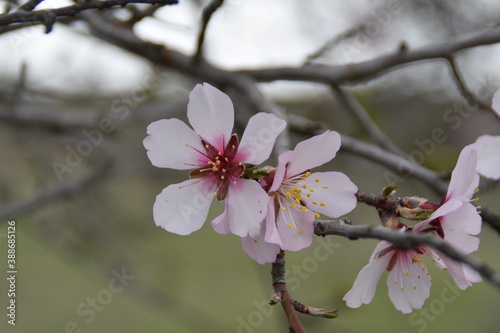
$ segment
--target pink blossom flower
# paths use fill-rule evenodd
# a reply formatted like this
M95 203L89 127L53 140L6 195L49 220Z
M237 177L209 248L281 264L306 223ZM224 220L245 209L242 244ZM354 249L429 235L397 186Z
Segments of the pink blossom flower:
M188 119L193 129L178 119L165 119L151 123L147 129L148 135L143 142L152 164L159 167L183 170L192 169L189 180L168 186L157 196L153 209L155 223L168 231L182 235L186 235L201 228L205 221L214 196L226 203L227 230L241 237L258 234L261 222L265 216L267 207L267 194L255 180L241 178L245 169L244 163L259 164L269 157L276 138L285 126L285 122L271 114L260 113L253 116L250 120L240 142L235 134L231 135L234 121L234 112L233 105L229 97L209 84L197 85L190 94L187 113Z
M374 296L379 279L385 270L389 271L387 283L390 298L396 309L404 313L409 313L414 309L418 309L422 307L425 301L429 297L432 281L425 264L422 259L422 255L429 257L438 267L447 270L460 287L477 281L480 277L477 273L465 268L463 264L455 262L446 256L441 256L429 246L420 246L414 249L402 250L397 248L389 242L381 241L376 247L368 263L359 273L350 291L342 298L350 308L356 308L371 302ZM414 232L404 226L399 232Z
M477 211L476 207L470 203L472 197L479 183L479 176L476 171L477 159L477 153L472 144L464 148L460 155L455 168L453 171L447 193L441 205L437 205L428 203L429 207L436 210L427 219L419 223L415 227L415 231L420 231L429 225L437 229L437 234L451 245L466 254L476 251L479 246L479 238L472 236L479 234L481 227L481 218Z
M258 237L249 237L243 240L243 247L250 257L261 263L272 262L280 248L284 250L295 251L305 248L311 245L314 232L313 223L320 213L335 218L350 212L355 207L357 200L355 196L357 188L345 174L338 172L318 172L312 173L308 171L333 159L340 147L340 135L333 131L328 131L322 134L299 143L293 151L288 151L280 155L277 169L267 179L263 179L262 184L268 189L269 197L265 226L264 224Z
M483 135L477 139L474 145L477 153L477 171L483 176L497 180L500 179L500 136Z

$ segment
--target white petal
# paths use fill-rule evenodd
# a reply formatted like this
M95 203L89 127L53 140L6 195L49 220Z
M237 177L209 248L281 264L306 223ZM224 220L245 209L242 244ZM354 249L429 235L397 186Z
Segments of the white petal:
M477 154L473 144L468 146L464 147L460 154L458 161L452 173L450 182L445 201L446 200L459 195L471 198L478 186L479 182L479 176L476 170L477 168Z
M492 107L499 117L500 115L500 89L494 93L492 100Z
M465 254L469 254L477 250L479 246L479 238L472 236L480 233L481 227L481 218L477 211L476 207L469 203L463 203L459 208L451 212L440 218L440 222L444 233L444 239L458 250Z
M206 219L213 197L212 192L207 191L206 183L196 182L190 179L179 184L170 185L161 192L157 197L153 208L153 212L155 223L170 232L182 235L186 235L201 228Z
M267 225L263 224L260 232L257 236L253 237L249 236L242 238L242 246L245 252L253 259L260 264L271 263L275 261L276 257L280 250L280 246L272 243L268 243L264 240L264 236L266 231L266 226Z
M229 225L231 233L242 237L259 235L261 225L266 216L268 201L268 195L260 186L258 182L248 179L234 178L235 184L231 183L229 189L228 195L226 199L226 208L223 219L220 223Z
M276 225L281 241L281 247L283 250L296 251L309 247L311 245L314 232L313 221L314 223L314 214L309 212L303 212L298 209L287 208L286 210L279 210Z
M234 122L234 110L232 102L228 96L208 83L202 85L198 83L189 95L189 100L187 114L190 123L193 127L196 133L201 135L207 142L214 145L219 151L223 151L227 142L232 133Z
M195 168L194 164L198 163L197 159L205 161L204 156L200 153L205 151L198 136L183 122L175 118L173 119L165 119L153 122L148 126L147 131L148 136L143 141L144 147L148 150L147 154L153 165L159 167L169 168L182 170Z
M378 282L381 276L386 269L388 264L391 259L393 252L387 254L383 256L375 258L381 250L387 248L387 242L383 244L379 243L372 255L370 261L359 273L350 291L345 295L343 299L350 308L357 308L364 304L369 304L372 300L374 296Z
M312 174L305 180L297 185L304 185L308 188L304 188L302 197L308 208L314 211L334 218L339 217L353 210L357 204L357 200L355 194L359 188L344 174L339 172L317 172Z
M402 251L398 249L398 256L395 264L389 274L387 284L389 292L389 296L395 307L400 311L404 313L410 313L414 309L420 309L430 294L431 280L426 268L422 263L412 260L419 257L415 250Z
M477 167L477 171L482 175L486 177L491 178L496 180L500 178L500 136L483 135L476 140L475 146L478 156ZM499 103L500 103L500 95L497 91L496 95ZM500 110L500 105L497 105L496 111Z
M278 164L271 188L268 190L271 192L275 192L279 187L282 183L285 178L285 176L287 172L287 166L286 166L290 158L293 154L293 152L291 151L287 151L283 153L278 157Z
M322 134L312 137L297 144L291 156L287 167L286 178L297 175L308 170L321 165L333 159L340 147L341 141L340 135L334 131L328 131Z
M259 113L251 117L242 137L237 154L234 160L237 162L242 162L257 165L268 159L272 151L275 141L278 136L286 127L286 122L272 114L264 113Z

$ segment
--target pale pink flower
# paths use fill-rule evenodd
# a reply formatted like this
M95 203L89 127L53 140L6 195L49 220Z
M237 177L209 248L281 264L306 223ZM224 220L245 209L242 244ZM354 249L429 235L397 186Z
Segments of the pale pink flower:
M414 309L420 309L429 296L432 282L426 266L421 257L423 255L427 256L440 268L447 270L460 287L475 282L480 278L477 273L469 269L464 268L465 266L450 259L446 256L441 256L429 246L420 246L414 249L402 250L397 248L389 242L381 241L376 247L368 263L359 273L352 288L343 299L350 308L357 308L372 301L379 280L384 271L389 271L387 282L389 296L396 309L404 313L409 313ZM404 226L399 232L414 232Z
M468 254L477 250L479 246L479 238L472 236L479 234L481 229L481 218L475 206L470 201L477 188L479 181L479 176L476 170L477 160L477 154L473 144L464 148L460 155L455 168L453 171L447 193L441 205L437 205L428 203L429 207L436 210L427 219L415 225L415 231L420 231L429 226L436 228L436 233L451 245L465 254Z
M474 145L477 153L477 171L482 175L489 178L496 180L500 179L500 136L483 135L477 139Z
M494 93L494 94L492 98L492 107L494 111L495 111L499 118L500 116L500 89Z
M187 113L188 119L193 129L178 119L165 119L151 123L147 129L148 135L143 142L152 164L159 167L183 170L193 169L190 174L191 179L178 184L169 185L157 197L153 209L155 223L170 232L186 235L201 228L205 221L214 195L219 200L225 199L226 209L224 213L227 218L227 230L241 237L258 234L267 209L267 194L255 180L240 178L245 170L245 163L260 164L269 157L276 138L285 126L285 122L271 114L260 113L253 116L250 120L240 142L235 134L231 135L234 122L234 112L233 105L229 97L209 84L197 85L190 94Z
M261 263L273 261L280 248L284 250L295 251L305 248L311 245L314 232L313 223L320 213L335 218L350 212L355 207L357 200L355 196L357 188L345 174L338 172L319 172L311 173L310 169L321 165L333 159L340 147L340 135L333 131L329 131L299 143L293 151L287 151L279 156L279 163L276 171L263 181L263 186L268 187L269 199L265 225L262 229L259 237L249 237L243 240L245 250L252 258Z

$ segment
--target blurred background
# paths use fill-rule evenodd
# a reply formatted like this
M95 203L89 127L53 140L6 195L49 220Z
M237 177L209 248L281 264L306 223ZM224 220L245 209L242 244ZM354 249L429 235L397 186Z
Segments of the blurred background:
M188 93L200 80L171 69L165 69L92 36L86 23L77 16L55 26L48 35L40 25L0 33L0 205L0 254L1 258L0 301L6 314L7 298L7 221L16 220L17 258L17 326L8 325L4 312L0 332L287 332L286 320L281 307L267 306L272 293L270 266L256 264L243 252L238 236L216 234L208 223L200 230L188 236L173 235L155 226L151 211L156 196L165 186L185 180L188 172L153 168L142 145L148 123L165 118L185 119ZM312 64L343 65L367 60L397 51L403 41L410 49L443 43L457 36L497 25L500 21L500 4L495 1L354 1L228 0L212 17L206 33L204 54L208 62L227 71ZM464 291L457 289L447 273L428 265L434 281L430 296L423 308L405 316L390 303L383 275L373 302L358 309L349 309L342 300L374 249L376 240L350 240L334 236L316 240L310 248L286 255L289 287L293 297L306 304L340 311L340 317L333 320L300 316L309 332L494 332L500 324L498 290L485 281ZM423 165L438 172L452 170L461 149L482 134L500 135L500 123L492 113L472 109L460 94L445 60L415 62L348 87L380 128L406 153L420 149L416 142L430 138L433 130L440 127L448 138L423 160ZM354 116L337 101L329 86L308 82L277 81L257 85L263 96L289 115L299 115L324 124L329 128L369 142L369 138ZM135 34L143 39L168 46L187 55L195 54L202 10L208 1L181 0L178 5L163 7L133 26ZM459 52L455 58L469 90L487 105L500 85L499 45L490 45ZM387 185L387 168L353 154L340 152L335 159L319 169L343 171L364 191L377 194ZM481 234L481 245L477 255L499 271L498 253L500 246L497 232L485 224ZM427 197L437 203L441 199L420 181L404 177L396 194ZM228 88L236 108L236 132L240 134L250 116L256 112ZM376 210L361 204L349 216L354 224L378 224ZM481 204L500 214L498 187L479 192ZM140 4L105 11L125 22L134 12L150 6ZM68 1L44 1L37 9L72 5ZM222 211L222 205L213 205L208 222ZM308 137L302 134L291 133L293 144ZM14 6L13 1L0 1L5 12ZM25 204L14 215L7 212L17 203Z

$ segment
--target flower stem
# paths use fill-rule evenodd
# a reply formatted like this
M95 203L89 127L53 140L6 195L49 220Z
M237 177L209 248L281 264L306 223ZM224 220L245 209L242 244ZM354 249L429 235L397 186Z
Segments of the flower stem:
M271 270L273 287L275 292L275 295L279 295L281 299L281 303L286 314L289 326L289 333L306 333L305 329L302 325L294 306L293 300L289 294L286 287L285 276L285 265L284 252L282 249L277 256L276 261L272 265L272 272Z

